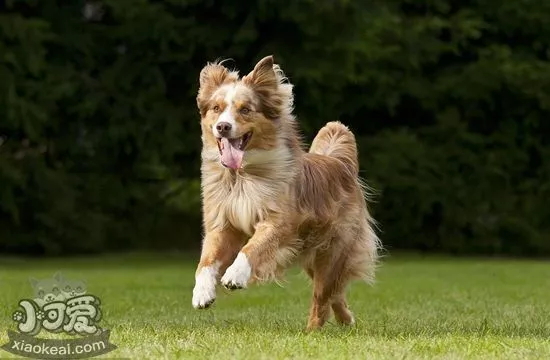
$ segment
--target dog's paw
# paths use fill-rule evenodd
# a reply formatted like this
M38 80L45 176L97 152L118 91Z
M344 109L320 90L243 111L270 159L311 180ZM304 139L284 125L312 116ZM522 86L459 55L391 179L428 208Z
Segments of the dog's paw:
M231 290L238 289L246 288L251 276L252 269L245 254L239 253L233 264L227 269L221 280L222 285L226 288Z
M204 267L200 272L196 278L196 283L193 291L192 304L195 309L203 309L207 308L214 303L216 296L216 270L209 267Z
M209 307L214 303L216 296L215 287L213 288L201 286L194 286L193 293L192 304L195 309L205 309Z

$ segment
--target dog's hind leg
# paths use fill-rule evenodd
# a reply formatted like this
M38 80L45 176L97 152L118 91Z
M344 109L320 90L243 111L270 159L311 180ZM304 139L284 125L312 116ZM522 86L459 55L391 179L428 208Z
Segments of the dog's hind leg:
M343 325L351 325L355 323L354 317L348 306L345 295L348 284L355 279L360 279L371 284L374 280L374 272L376 264L379 241L370 225L366 217L357 224L348 224L340 228L337 235L331 242L334 246L321 253L316 254L316 258L306 271L313 277L314 291L313 301L308 324L308 329L320 328L328 318L331 308L334 313L337 322Z
M330 317L330 292L324 279L325 274L315 271L313 280L314 284L313 296L308 320L307 329L309 331L321 328Z
M343 325L352 325L355 321L353 315L348 306L345 293L347 285L354 279L360 279L368 283L373 283L375 270L378 256L379 240L373 230L369 223L368 218L364 218L359 224L358 228L351 227L350 229L343 232L342 242L346 244L346 251L342 254L346 259L340 277L340 292L333 295L332 300L332 309L338 322Z
M331 306L335 316L336 320L339 324L346 325L353 325L355 322L353 315L348 306L345 295L345 290L343 290L341 294L335 295L333 297Z
M307 272L313 277L313 295L307 327L307 330L314 330L322 327L330 317L331 306L334 311L338 322L349 320L349 317L353 318L347 307L344 308L345 302L344 294L346 283L344 275L346 258L342 256L334 258L328 253L317 254L313 268ZM343 310L347 310L346 314Z

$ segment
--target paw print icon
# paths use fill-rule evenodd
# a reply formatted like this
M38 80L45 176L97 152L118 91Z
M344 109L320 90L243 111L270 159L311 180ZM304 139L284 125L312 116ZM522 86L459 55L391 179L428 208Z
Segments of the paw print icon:
M17 322L20 323L26 322L25 321L25 315L23 312L19 311L15 311L12 315L12 319Z

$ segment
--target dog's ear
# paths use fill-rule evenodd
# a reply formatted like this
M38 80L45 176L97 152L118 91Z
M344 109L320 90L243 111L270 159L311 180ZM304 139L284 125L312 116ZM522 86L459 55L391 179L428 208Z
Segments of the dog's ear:
M263 58L257 63L252 71L247 75L243 78L243 82L248 85L254 87L255 91L269 90L273 90L277 88L279 81L274 70L274 58L272 54Z
M200 89L206 89L209 87L217 87L221 85L229 74L229 70L224 66L218 63L208 63L201 71L199 77Z
M60 272L56 272L53 276L53 279L60 283L64 282L64 279L61 273Z
M208 108L208 103L214 92L217 88L226 83L237 81L239 75L235 72L232 72L220 63L208 63L201 71L199 77L199 89L197 97L197 105L201 113L201 116L204 116Z
M261 59L250 73L243 78L243 83L252 88L260 100L261 106L261 110L266 117L273 120L279 118L283 110L292 104L292 86L287 84L281 83L286 79L282 71L278 65L274 63L274 58L271 54Z

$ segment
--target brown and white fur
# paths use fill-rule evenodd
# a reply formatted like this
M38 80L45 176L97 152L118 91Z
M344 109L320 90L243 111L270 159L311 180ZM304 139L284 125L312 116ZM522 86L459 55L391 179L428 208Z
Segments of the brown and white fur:
M284 269L298 262L313 281L313 296L307 329L321 328L333 311L337 321L342 324L354 324L354 318L347 305L345 291L349 282L355 278L373 282L380 242L373 228L373 220L368 212L363 185L358 173L358 158L355 137L350 130L339 122L329 122L319 131L308 153L303 149L293 113L293 91L279 66L273 63L273 56L267 56L258 62L249 74L241 78L236 71L231 71L220 63L209 63L201 71L197 102L201 117L202 137L202 183L203 217L205 233L200 261L197 269L192 301L194 307L200 309L209 307L215 300L217 282L230 289L245 288L253 282L277 279ZM222 165L222 148L229 146L229 137L237 147L246 138L242 164L232 152L223 159L233 166Z

